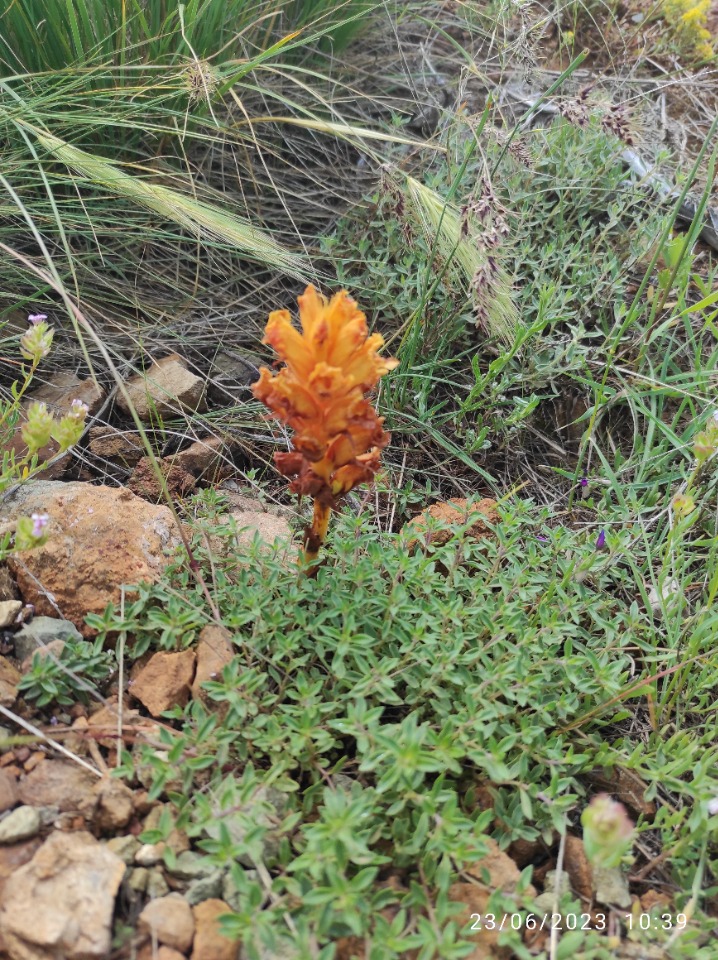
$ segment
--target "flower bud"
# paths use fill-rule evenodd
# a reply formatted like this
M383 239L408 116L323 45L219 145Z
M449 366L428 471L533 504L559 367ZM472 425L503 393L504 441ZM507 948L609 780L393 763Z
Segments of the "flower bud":
M77 443L81 439L84 428L84 417L79 417L74 415L70 412L62 417L60 421L55 424L52 431L52 438L59 444L60 448L63 452Z
M49 520L48 514L32 514L30 518L26 516L19 519L16 526L14 548L18 551L29 549L40 546L46 542L48 536L47 527Z
M44 403L35 401L28 407L27 420L21 431L22 438L31 454L35 453L47 444L51 440L54 423L54 419Z
M622 804L612 800L608 794L599 794L593 798L582 814L583 838L585 852L592 865L599 867L615 867L619 865L623 857L631 848L634 832L634 826Z
M50 352L54 333L44 320L39 320L31 325L20 340L20 347L23 358L36 364Z
M678 521L686 519L696 508L695 502L692 496L687 493L679 493L674 496L671 504L675 518Z

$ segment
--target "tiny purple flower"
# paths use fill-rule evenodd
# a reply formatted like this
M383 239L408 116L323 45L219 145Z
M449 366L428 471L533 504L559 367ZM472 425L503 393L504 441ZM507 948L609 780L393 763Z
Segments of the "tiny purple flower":
M35 325L43 321L47 320L47 315L40 313L38 314L30 314L28 317L28 321L31 325Z
M40 514L34 513L30 516L33 522L32 536L39 539L43 534L44 529L47 525L49 521L49 516L46 514Z
M84 418L89 411L89 406L79 399L73 399L70 406L69 413L70 416L78 418Z
M584 488L588 486L588 478L585 476L581 478L580 483L580 487Z
M602 550L606 549L606 538L605 531L601 530L597 539L595 547L596 550Z
M58 725L59 722L57 717L53 715L50 720L51 725L54 726Z
M536 539L541 542L545 543L549 542L549 538L545 536L541 535L537 535Z

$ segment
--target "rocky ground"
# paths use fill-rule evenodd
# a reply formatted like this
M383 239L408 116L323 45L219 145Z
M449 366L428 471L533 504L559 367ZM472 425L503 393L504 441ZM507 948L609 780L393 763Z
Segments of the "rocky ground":
M208 867L183 833L173 832L167 843L176 855L171 869L163 862L165 843L142 844L137 836L157 826L165 805L149 799L145 784L129 786L109 774L117 760L118 734L127 748L156 739L162 712L202 695L201 685L231 659L231 645L219 627L205 627L194 649L148 654L134 665L120 704L117 680L103 693L91 689L88 703L76 702L49 714L22 698L17 688L36 654L58 660L67 641L93 637L85 616L121 602L121 585L155 581L182 540L171 509L157 503L163 494L135 431L108 426L97 416L106 398L98 385L61 372L32 394L62 412L78 396L91 408L82 451L51 463L42 478L10 492L1 507L4 522L38 511L51 517L46 545L13 558L2 571L0 605L0 702L4 725L0 732L0 957L28 960L53 957L74 960L110 956L119 916L133 925L132 947L118 947L112 956L135 956L140 960L222 960L236 955L236 947L220 935L217 918L237 905L229 874ZM128 394L142 419L183 409L202 409L206 386L175 354L160 361L148 374L148 389L140 377L128 383ZM230 446L214 438L192 442L161 462L172 494L185 497L201 485L225 480L232 474ZM231 481L224 491L242 536L289 540L292 535L286 513L240 493ZM99 484L91 469L99 464L105 473L127 474L127 487ZM57 451L47 448L43 458L52 460ZM80 480L60 480L74 473Z

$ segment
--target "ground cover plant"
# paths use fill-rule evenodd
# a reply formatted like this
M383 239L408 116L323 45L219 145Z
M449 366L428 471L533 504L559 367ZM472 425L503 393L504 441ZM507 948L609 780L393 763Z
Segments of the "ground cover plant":
M70 368L109 389L100 412L70 414L65 479L124 486L170 506L184 538L154 583L130 583L55 651L20 656L16 622L2 638L2 666L15 650L17 700L1 708L26 739L9 738L5 764L25 783L40 736L130 788L133 812L119 829L97 813L83 815L98 838L133 848L110 924L113 958L156 958L143 923L144 909L178 892L193 907L220 899L223 940L242 958L653 958L713 960L718 948L718 766L716 616L717 319L715 67L708 5L629 8L446 3L80 3L50 9L18 0L0 18L0 127L3 140L0 309L6 328L3 484L30 479L44 463L9 453L29 380ZM142 417L131 399L131 377L177 351L205 384L200 404L155 395ZM197 678L167 707L152 710L139 695L144 670L197 654ZM246 534L232 512L236 496L252 498L255 514L291 518L292 533L273 545ZM223 451L219 468L183 488L173 462L197 439ZM133 462L94 455L92 425L134 439ZM29 458L62 421L30 407ZM14 547L45 548L44 514L35 515ZM200 677L199 650L219 657ZM297 296L305 337L293 332ZM27 367L16 387L18 345ZM110 715L111 734L91 721Z

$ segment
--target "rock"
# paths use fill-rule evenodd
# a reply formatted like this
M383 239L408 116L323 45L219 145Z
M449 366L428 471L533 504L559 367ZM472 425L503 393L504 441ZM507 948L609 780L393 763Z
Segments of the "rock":
M105 391L91 379L81 380L75 373L68 371L55 371L51 375L49 380L31 393L28 397L28 403L36 401L45 403L56 416L62 416L69 411L73 400L77 399L88 406L88 416L93 416L99 409L105 397Z
M18 785L19 798L22 803L37 807L44 806L55 806L62 812L80 812L93 809L95 804L94 788L98 778L94 776L86 769L70 761L47 759L32 770Z
M197 412L206 410L204 381L188 370L184 360L175 353L152 364L145 374L139 374L131 378L126 385L127 392L138 416L145 421L149 421L156 417L177 416L181 409ZM130 414L130 406L123 395L119 393L117 401L118 405L126 414Z
M111 832L125 827L131 819L133 812L133 794L131 789L125 784L119 780L107 777L95 784L93 788L96 803L92 815L92 822L95 829L104 832Z
M48 657L55 660L59 660L66 644L64 640L57 639L43 646L36 649L23 660L20 670L23 675L28 673L32 668L33 662L36 655L42 660Z
M144 893L146 890L149 878L149 869L142 867L137 867L131 871L128 881L128 886L130 890L136 893Z
M82 636L76 628L74 624L68 621L45 616L36 616L30 622L25 624L14 636L15 650L15 656L18 661L23 662L37 650L57 640L75 642L81 640Z
M171 867L167 867L167 872L172 876L182 880L194 880L209 877L215 872L215 866L211 863L207 857L193 851L187 850L177 856L174 863Z
M584 849L583 841L578 837L568 835L566 839L564 859L564 868L569 877L573 891L583 900L590 901L593 894L593 877L592 870Z
M404 525L403 531L414 535L408 544L410 549L420 543L424 546L441 546L454 536L457 527L465 528L470 523L465 536L470 539L480 540L494 535L485 520L494 526L499 520L496 501L487 497L470 506L466 498L455 498L448 501L433 504ZM434 529L435 524L441 524L442 529Z
M0 822L0 844L10 844L29 839L37 835L41 827L41 819L38 810L29 806L19 806Z
M13 706L18 695L17 686L21 678L21 674L10 662L6 657L0 655L0 705L9 708Z
M60 812L58 807L51 805L47 805L36 808L39 814L42 828L54 826L60 816Z
M642 816L646 819L652 819L656 814L656 806L654 802L645 798L648 787L634 771L617 766L608 770L597 769L590 771L586 774L586 779L595 786L614 796L637 816Z
M196 670L191 689L193 699L202 701L208 709L224 707L226 712L228 705L215 703L202 688L202 684L206 681L220 679L223 668L230 663L234 655L234 648L229 631L214 624L209 624L202 629L196 651Z
M141 845L139 840L133 835L126 835L112 838L106 842L106 846L127 865L131 865L134 861L134 858Z
M153 900L146 905L139 917L138 928L141 933L156 937L158 942L174 948L183 953L187 952L191 946L194 934L194 921L191 907L179 893L173 893L166 896Z
M557 870L549 870L546 874L544 881L544 891L534 899L534 907L537 912L543 912L549 914L554 910L556 901L557 879ZM565 896L570 895L570 884L568 874L562 871L560 876L559 891L559 900Z
M114 462L127 469L133 468L145 454L144 447L134 433L123 431L107 426L96 426L89 429L87 450L93 455L101 459Z
M17 586L6 564L0 565L0 600L5 601L19 599L19 593Z
M147 883L146 892L149 899L155 899L163 897L169 893L169 887L165 878L162 868L156 867L150 870Z
M600 867L596 866L593 870L593 874L595 890L595 898L599 903L626 908L630 907L632 902L627 880L620 867Z
M184 706L188 701L195 668L195 651L189 649L178 653L156 652L132 684L131 695L142 703L155 718L175 705Z
M6 881L0 906L0 933L13 960L47 960L51 957L66 960L100 960L109 954L114 901L125 871L124 863L89 834L83 832L69 833L57 832L49 837L28 863L21 867Z
M72 482L35 481L18 489L4 502L4 511L12 518L36 512L49 514L48 542L9 560L25 602L33 603L39 615L57 614L56 605L66 619L71 620L86 637L95 633L83 623L87 613L103 613L108 603L120 604L120 585L157 580L165 565L165 551L179 544L172 515L167 507L150 505L127 490Z
M139 497L152 503L159 503L164 499L165 494L155 472L155 468L149 457L143 457L137 464L127 483L130 490ZM194 476L183 469L167 460L159 460L158 464L166 483L169 495L174 499L181 499L190 495L195 491L196 483Z
M23 605L20 600L10 600L0 601L0 629L4 629L10 626L14 623L16 618L22 609Z
M33 839L10 845L0 845L0 904L2 900L2 892L8 877L12 876L19 868L30 861L42 844L42 839L38 835Z
M166 845L162 842L154 844L143 844L137 851L134 858L134 862L140 866L145 867L153 866L162 861Z
M220 899L214 898L205 900L193 907L193 913L195 925L195 935L191 960L236 960L238 948L236 942L224 936L220 933L219 917L232 911L230 907Z
M520 876L520 871L512 859L500 849L496 841L489 837L482 838L488 847L488 853L479 860L469 865L465 872L493 890L499 889L506 892L514 891ZM535 892L530 886L527 890Z
M461 938L473 944L471 952L463 956L468 960L508 960L513 955L510 948L498 945L499 934L498 923L494 929L490 929L484 924L480 924L476 930L471 929L474 925L473 914L485 915L491 892L474 883L458 882L449 886L448 897L451 902L464 904L464 909L453 917L453 921L459 929Z
M18 795L16 781L13 777L8 774L6 770L0 768L0 814L11 808L17 803Z
M137 954L137 960L186 960L185 955L172 948L165 945L160 946L156 952L155 952L152 944L146 944Z
M196 441L185 449L165 458L166 462L181 469L206 484L216 484L228 478L235 470L230 458L231 446L220 437L213 437Z
M223 870L217 870L208 877L201 878L194 881L190 884L185 894L185 898L189 904L193 906L207 900L210 900L221 896L223 887Z
M287 518L275 514L258 510L232 511L229 516L235 522L237 530L237 545L241 547L250 544L257 534L262 543L269 545L290 543L293 539L293 532Z
M259 379L259 369L266 361L258 355L246 350L240 352L221 352L216 355L210 368L211 378L209 385L209 392L212 399L220 405L225 406L236 403L239 396L246 394L251 395L248 388Z

